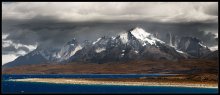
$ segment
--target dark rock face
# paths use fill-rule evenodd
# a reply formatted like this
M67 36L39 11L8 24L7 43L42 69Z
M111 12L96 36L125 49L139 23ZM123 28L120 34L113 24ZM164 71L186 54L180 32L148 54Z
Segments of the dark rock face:
M209 53L203 56L202 57L202 58L207 59L212 59L217 60L219 57L219 51L217 50L214 51Z
M81 49L81 47L77 40L75 38L65 44L59 51L58 53L53 56L55 57L60 60L58 61L60 62L67 59L76 53L75 49L76 50Z
M192 37L182 37L179 43L178 44L177 48L180 50L185 52L195 57L199 58L205 55L206 54L210 53L211 52L209 48L203 45L201 41L199 39Z

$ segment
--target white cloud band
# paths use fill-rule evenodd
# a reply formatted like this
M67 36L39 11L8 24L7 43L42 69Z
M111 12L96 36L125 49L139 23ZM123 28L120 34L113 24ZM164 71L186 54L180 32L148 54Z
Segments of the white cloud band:
M218 4L214 2L165 2L167 3L161 2L137 2L133 3L127 2L58 2L60 3L54 2L49 3L45 2L20 2L18 3L3 3L3 19L31 19L38 16L53 17L59 20L80 22L81 21L107 20L109 21L120 20L149 20L161 22L196 22L201 21L214 22L218 22L218 16L212 14L211 12L209 15L209 11L214 10L218 10Z

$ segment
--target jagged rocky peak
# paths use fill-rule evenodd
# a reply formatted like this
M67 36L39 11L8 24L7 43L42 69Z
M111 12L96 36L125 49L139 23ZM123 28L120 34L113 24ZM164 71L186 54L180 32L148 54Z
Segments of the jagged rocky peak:
M67 42L66 45L74 44L78 44L78 40L77 42L76 38L73 38L73 39Z
M186 41L189 40L197 42L201 42L202 41L195 37L184 36L186 37L183 37L180 39Z
M121 33L117 36L113 37L103 36L94 41L85 40L83 43L79 43L75 38L66 43L58 50L51 47L47 49L41 49L40 47L24 56L20 57L14 61L9 63L10 67L12 65L26 64L45 63L45 62L52 63L56 62L59 63L63 62L65 63L77 61L100 62L116 61L125 60L130 60L153 59L158 60L162 59L173 60L189 58L189 54L193 58L200 58L203 56L207 57L212 55L215 57L216 53L210 53L210 49L204 45L203 45L202 41L197 38L193 37L184 37L176 39L172 39L177 42L177 48L166 44L166 43L158 39L152 34L139 27L136 27L128 31ZM32 62L33 59L36 62ZM170 38L170 43L172 40Z
M74 37L72 40L68 42L61 48L59 52L56 56L58 59L59 57L59 61L62 61L67 59L73 55L78 51L82 49L82 47Z
M195 48L201 46L199 47L203 46L201 47L207 47L203 45L202 42L202 41L195 37L182 37L180 40L180 41L177 48L178 48L182 50L186 50L190 48Z
M111 41L111 38L104 36L100 38L99 38L91 44L96 45L102 45L107 44L110 39Z
M177 47L178 49L187 53L191 55L196 57L200 57L206 54L211 52L209 48L208 47L204 45L202 41L195 37L183 37L179 40L181 41L179 42Z
M88 40L84 40L82 44L82 46L91 46L92 44L92 42Z

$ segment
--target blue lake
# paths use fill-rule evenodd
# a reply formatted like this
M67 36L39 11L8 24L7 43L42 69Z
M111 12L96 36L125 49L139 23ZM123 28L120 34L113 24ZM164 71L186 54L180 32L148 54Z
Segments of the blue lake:
M158 74L84 74L86 75L79 74L75 74L73 75L2 75L2 93L120 93L124 94L129 93L202 93L218 93L218 89L216 88L196 88L176 87L166 87L146 86L130 86L102 85L90 85L70 84L63 84L43 83L21 82L9 81L6 80L13 79L36 78L136 78L143 77L162 76L169 76L169 74L164 75Z

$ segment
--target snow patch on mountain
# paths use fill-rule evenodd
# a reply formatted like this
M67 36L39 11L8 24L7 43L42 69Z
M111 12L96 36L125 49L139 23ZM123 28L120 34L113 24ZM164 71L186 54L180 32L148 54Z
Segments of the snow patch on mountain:
M138 27L134 29L131 31L131 33L133 36L141 41L145 41L141 43L143 43L143 47L144 46L147 44L144 42L147 42L152 45L156 45L156 41L163 43L166 43L154 37L152 36L154 35L152 35L141 28Z
M165 44L165 42L160 40L160 39L153 37L151 37L151 39L159 42Z
M209 47L211 51L215 51L218 50L218 45L210 47Z
M199 41L199 45L205 48L208 48L200 42Z
M95 51L97 52L95 53L99 53L106 50L105 48L97 48Z
M125 50L122 50L122 52L125 52Z
M177 50L176 51L180 53L185 54L183 51Z
M82 47L83 46L79 45L74 49L75 50L71 52L70 55L71 56L72 56L78 51L82 49Z
M114 37L111 37L112 41L113 40L117 37L112 36Z
M97 43L97 42L101 40L101 38L99 38L94 42L92 43L93 45Z
M146 31L141 28L138 27L134 29L131 31L131 34L135 36L137 39L144 40L151 35L149 34L151 33L146 32L144 32Z
M123 44L127 43L128 41L128 33L122 33L121 35L120 33L120 38Z

